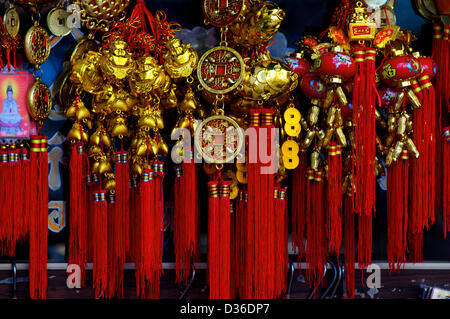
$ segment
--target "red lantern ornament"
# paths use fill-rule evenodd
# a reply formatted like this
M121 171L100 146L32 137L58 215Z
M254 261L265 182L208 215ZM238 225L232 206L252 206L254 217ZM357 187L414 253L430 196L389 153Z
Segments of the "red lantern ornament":
M302 53L296 53L296 54L289 57L285 58L285 62L290 68L293 71L297 74L299 79L302 79L304 75L308 74L310 71L311 67L311 63L307 60L304 58Z

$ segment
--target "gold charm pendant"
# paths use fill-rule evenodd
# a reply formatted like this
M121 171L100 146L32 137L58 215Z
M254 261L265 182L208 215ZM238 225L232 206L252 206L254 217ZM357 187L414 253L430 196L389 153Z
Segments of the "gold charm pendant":
M34 120L42 123L49 115L51 110L52 104L51 92L46 84L41 81L40 77L36 77L35 82L28 91L27 100L28 111Z
M18 12L16 10L13 5L10 5L10 6L6 11L3 18L5 31L13 38L14 38L18 35L20 26L20 20Z
M51 45L49 36L46 30L40 26L36 20L34 25L28 31L25 37L24 42L24 48L26 56L30 63L36 65L40 65L44 63L47 59L49 57Z

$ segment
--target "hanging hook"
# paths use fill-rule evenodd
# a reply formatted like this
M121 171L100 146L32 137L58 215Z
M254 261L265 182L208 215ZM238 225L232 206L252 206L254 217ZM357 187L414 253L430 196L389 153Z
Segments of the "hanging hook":
M188 284L186 287L183 291L179 298L179 300L185 299L184 298L186 294L187 294L191 287L194 281L196 273L195 267L196 266L192 265L192 270L191 274L192 274Z
M336 266L331 260L329 263L331 266L333 270L333 277L332 281L320 298L321 299L325 299L325 298L330 290L334 285L336 281L337 277L337 271Z
M308 295L307 299L313 299L313 298L318 287L322 282L326 275L327 271L327 265L325 262L324 267L324 272L322 277L318 284L314 287L313 291Z
M286 296L287 298L291 298L290 297L292 286L295 270L294 263L291 262L290 261L288 266L290 270L290 277L288 286Z
M13 288L12 299L17 299L17 267L16 263L14 259L11 260L11 261L13 273Z
M333 300L336 294L337 289L343 277L343 268L340 264L339 262L337 263L338 269L338 278L334 288L329 298Z

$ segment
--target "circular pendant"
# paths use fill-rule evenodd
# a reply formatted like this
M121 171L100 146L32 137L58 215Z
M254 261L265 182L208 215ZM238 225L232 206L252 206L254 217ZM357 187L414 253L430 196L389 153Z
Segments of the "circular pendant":
M300 113L297 109L293 107L288 107L284 113L284 118L287 123L294 124L299 122L301 118L301 114Z
M76 45L70 58L70 62L73 66L77 61L81 60L86 56L89 51L92 51L97 52L99 48L97 43L93 40L92 39L84 38Z
M298 143L292 140L288 140L284 142L282 146L282 152L285 157L296 157L299 152L299 148Z
M201 57L197 71L198 78L200 83L204 89L215 94L225 94L233 90L240 85L244 77L245 65L243 60L239 53L233 49L223 46L219 46L208 51Z
M223 27L230 24L236 20L239 16L244 8L244 0L203 0L203 12L206 19L209 23L216 27Z
M234 160L238 156L243 145L244 139L243 132L234 120L224 115L215 115L204 120L196 129L194 139L195 146L199 154L207 163L220 164L228 163Z
M5 31L13 38L15 38L19 32L20 26L20 20L19 15L15 8L11 7L6 10L6 11L3 18Z
M37 65L43 64L47 59L50 53L50 48L51 48L49 35L46 30L37 24L36 24L30 28L26 34L24 41L24 48L26 56L30 63Z
M47 25L50 32L56 36L64 36L68 35L71 31L71 30L72 29L67 26L67 18L69 17L70 13L63 8L59 7L55 7L57 8L54 8L48 13L47 18Z
M301 125L298 123L291 124L289 123L285 123L285 126L284 126L286 134L291 137L296 137L300 134L301 130Z
M298 156L292 157L287 157L283 156L283 160L284 166L286 169L291 170L295 169L299 164L299 158Z
M236 167L238 171L247 172L248 170L248 168L246 164L244 163L237 162L236 165Z
M243 184L247 184L248 183L247 172L241 171L237 171L236 176L237 179L239 183Z
M34 83L31 87L28 92L27 98L27 102L28 110L32 118L36 121L42 121L46 119L49 115L51 110L52 104L51 92L46 84L41 81L39 77L37 77Z

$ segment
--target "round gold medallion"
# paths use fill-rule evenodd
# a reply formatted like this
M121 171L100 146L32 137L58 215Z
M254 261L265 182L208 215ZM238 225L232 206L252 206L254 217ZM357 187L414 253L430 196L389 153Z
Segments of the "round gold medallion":
M293 107L288 107L284 113L284 118L286 122L291 124L295 124L299 122L301 118L301 114L300 113L297 109Z
M47 18L47 25L50 32L56 36L64 36L68 35L71 31L71 30L72 29L67 26L67 18L69 17L70 13L63 8L61 7L58 7L54 8L48 13Z
M284 142L282 146L282 152L284 156L289 157L294 157L298 155L299 149L298 143L292 140L288 140Z
M239 194L239 188L236 186L231 186L231 188L230 199L232 200L237 198Z
M223 27L232 23L238 18L244 7L244 0L203 0L203 12L207 21L216 27Z
M19 32L20 26L20 20L19 15L15 8L11 7L6 10L6 11L3 18L5 31L13 38L16 37Z
M296 137L300 134L301 130L301 126L299 123L289 124L291 123L286 123L284 127L287 135L292 137Z
M247 164L246 163L236 162L236 167L238 171L247 172L248 170Z
M42 121L46 119L49 115L51 111L52 103L51 93L48 87L45 83L41 81L40 77L37 77L34 83L31 87L28 92L27 99L27 104L30 115L35 121Z
M24 41L24 48L26 56L29 62L35 65L40 65L44 63L47 59L50 53L51 44L49 36L46 30L35 22L35 25L30 28L26 34Z
M239 183L243 184L247 184L248 183L247 172L239 171L237 171L236 176L237 179Z
M200 83L203 88L208 91L215 94L225 94L230 92L239 86L243 80L245 68L245 64L239 53L233 49L225 46L218 46L206 52L200 59L197 70L197 75Z
M299 164L299 157L297 156L293 157L289 157L283 156L283 160L284 166L286 169L291 170L295 169Z

